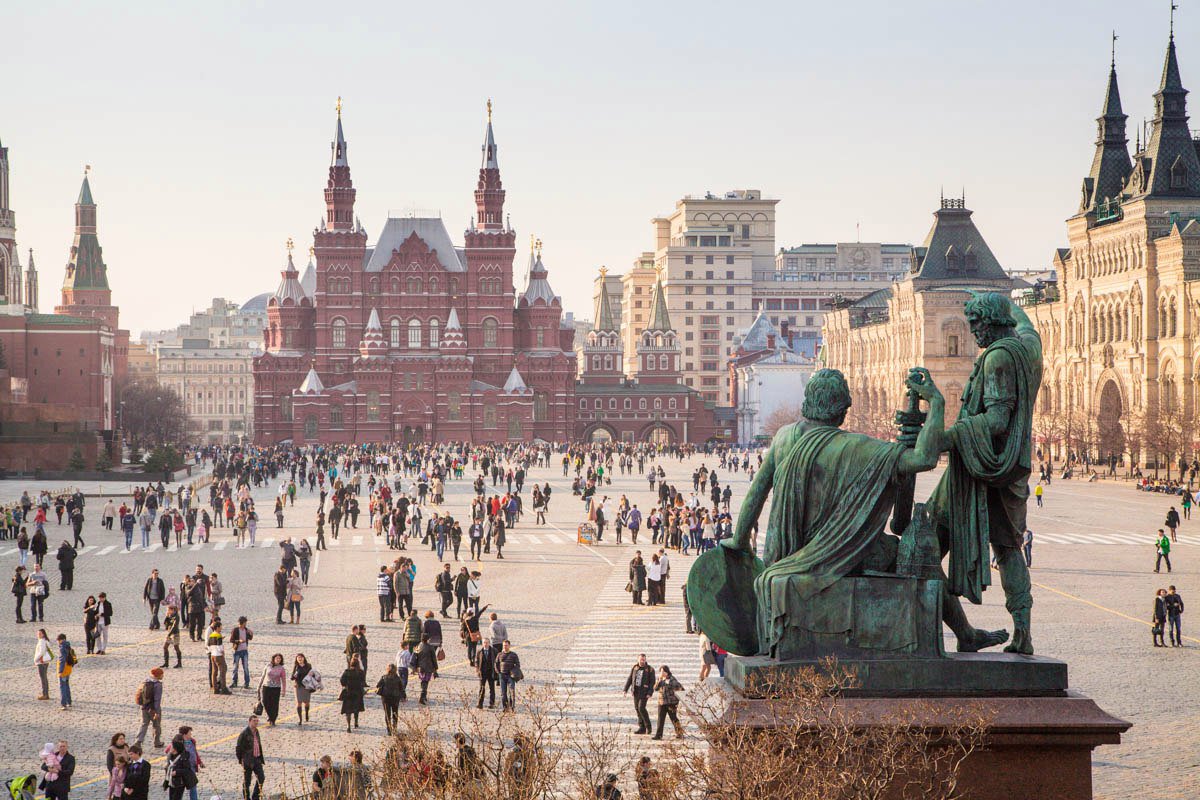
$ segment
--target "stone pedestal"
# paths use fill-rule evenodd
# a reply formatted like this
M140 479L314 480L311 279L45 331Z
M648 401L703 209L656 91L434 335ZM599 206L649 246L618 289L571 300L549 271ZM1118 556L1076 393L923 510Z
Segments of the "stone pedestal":
M934 733L956 723L964 712L977 713L990 722L985 746L967 757L959 773L959 784L964 796L976 800L1018 800L1025 797L1040 800L1088 800L1092 799L1091 751L1099 745L1116 744L1131 724L1109 715L1088 698L1071 692L1059 697L843 697L825 702L838 704L842 719L855 727L894 726L900 719ZM739 726L766 727L788 714L776 701L760 699L736 699L730 713L736 715Z

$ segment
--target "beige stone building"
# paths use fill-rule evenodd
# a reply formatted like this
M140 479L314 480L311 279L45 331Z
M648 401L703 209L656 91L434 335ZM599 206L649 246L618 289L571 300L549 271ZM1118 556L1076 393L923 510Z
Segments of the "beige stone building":
M1091 167L1083 181L1079 207L1067 223L1068 247L1056 251L1057 290L1032 299L1026 310L1041 334L1044 348L1044 376L1034 424L1035 437L1054 457L1083 452L1100 461L1158 454L1170 462L1195 451L1200 376L1200 217L1200 146L1190 130L1173 37L1168 45L1159 87L1154 94L1154 117L1144 141L1139 133L1131 160L1114 64L1110 70Z
M206 339L185 339L180 346L158 345L156 353L156 375L159 384L174 389L183 400L188 416L187 430L192 438L210 443L235 443L252 436L254 380L252 370L253 357L260 351L249 347L209 347Z
M907 257L907 272L903 278L856 301L842 301L824 316L824 364L842 371L847 377L854 403L847 420L848 427L888 439L894 435L893 413L905 404L903 384L911 366L928 367L946 399L946 415L949 420L958 414L961 396L978 351L962 311L971 290L1010 292L1012 281L989 248L961 199L943 199L931 230L921 246L911 248Z
M134 342L129 345L128 356L128 379L132 382L153 382L157 380L156 370L157 372L156 354L154 348L144 342Z

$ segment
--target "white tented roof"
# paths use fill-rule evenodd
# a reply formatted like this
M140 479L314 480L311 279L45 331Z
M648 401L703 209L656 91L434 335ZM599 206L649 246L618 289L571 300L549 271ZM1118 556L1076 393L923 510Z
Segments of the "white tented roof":
M366 272L378 272L383 270L391 259L393 251L398 249L407 238L414 233L432 250L436 250L438 260L448 272L463 272L465 269L452 242L443 222L440 218L406 217L393 217L388 219L378 240L375 244L365 268Z

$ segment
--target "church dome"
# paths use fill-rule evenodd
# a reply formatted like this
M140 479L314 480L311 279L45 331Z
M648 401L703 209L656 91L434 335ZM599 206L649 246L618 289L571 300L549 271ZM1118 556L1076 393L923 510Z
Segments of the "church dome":
M246 301L241 307L241 311L248 312L266 312L268 301L272 295L269 291L255 296Z

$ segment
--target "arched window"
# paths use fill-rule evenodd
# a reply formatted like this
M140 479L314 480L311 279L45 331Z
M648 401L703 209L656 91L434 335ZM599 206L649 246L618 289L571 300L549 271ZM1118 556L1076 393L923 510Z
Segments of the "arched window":
M391 281L391 290L393 294L399 295L401 291L401 281L399 277L393 277Z
M285 396L281 398L280 404L281 418L283 421L290 422L293 418L293 402L291 396Z
M390 334L389 341L390 347L395 348L401 347L401 334L402 328L401 321L397 318L390 319Z
M406 290L408 294L419 294L422 290L422 283L419 277L409 277L407 280Z
M439 283L436 277L430 277L428 284L428 292L431 294L437 294L439 287Z
M602 410L602 400L597 397L594 401L594 410Z
M346 347L346 320L339 318L332 321L332 346L336 348Z
M497 426L496 407L492 404L488 404L484 406L483 417L483 428L494 428Z
M523 436L521 420L519 416L514 415L509 417L508 422L508 439L519 439Z
M657 396L654 400L654 408L657 412L657 410L661 410L662 406L662 399Z
M380 422L381 412L380 393L376 390L369 390L366 395L366 419L370 422Z
M534 398L533 417L534 421L546 421L548 418L548 395L544 392L536 392Z
M408 333L407 344L409 348L420 348L422 345L422 333L420 320L412 319L408 323Z
M304 429L305 438L310 440L316 438L318 431L318 421L316 415L310 415L305 418Z
M379 294L379 280L376 278L372 278L369 283L369 292L373 295Z
M624 410L631 410L632 406L632 402L630 398L625 398L623 404Z
M601 357L597 355L592 355L592 369L597 371L600 369L601 361Z
M457 392L450 392L447 396L447 418L451 421L459 421L461 417L461 394Z
M617 403L616 398L610 398L609 403L609 410L617 410Z
M497 347L497 340L498 322L493 318L489 317L482 320L483 347Z
M440 343L440 322L436 317L429 320L429 346L432 348L437 348Z
M647 401L644 397L639 400L639 410L644 411L647 409Z
M459 283L457 278L449 278L449 291L451 295L457 295L459 288Z
M661 354L659 357L659 369L665 371L669 369L669 356L665 354Z
M612 355L604 355L604 370L612 370Z
M579 407L582 411L586 409L586 399L582 398L579 401Z
M330 407L330 426L334 429L341 429L344 424L343 406L338 405Z
M668 405L669 409L674 410L677 408L677 399L673 397L669 398Z

